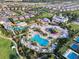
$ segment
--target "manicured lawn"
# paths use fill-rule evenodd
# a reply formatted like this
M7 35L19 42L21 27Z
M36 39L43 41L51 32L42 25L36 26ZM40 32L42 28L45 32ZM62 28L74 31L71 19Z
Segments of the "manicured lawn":
M70 24L71 28L75 30L79 30L79 25L71 23Z
M48 59L55 59L53 54L51 57L51 58Z
M43 12L45 13L41 13L41 14L36 16L29 19L25 19L28 20L32 20L44 18L49 18L53 17L54 13L53 14L51 13Z
M74 13L79 15L79 10L74 10L76 11L71 11L71 13Z
M39 18L48 18L53 17L53 14L45 12L46 13L42 13L42 14L37 17Z
M9 57L11 50L10 46L11 42L9 40L0 38L0 59L9 59Z
M71 13L71 14L75 13L75 14L79 15L79 10L75 10L73 11L66 11L67 13Z

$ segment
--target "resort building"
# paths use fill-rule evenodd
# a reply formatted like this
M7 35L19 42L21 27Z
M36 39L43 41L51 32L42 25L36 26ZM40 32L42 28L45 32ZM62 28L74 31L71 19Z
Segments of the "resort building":
M12 19L8 22L3 23L3 25L5 29L10 31L13 32L14 36L16 33L14 32L18 32L19 30L19 32L25 30L23 31L27 31L28 35L27 33L25 37L24 36L20 37L21 41L22 44L27 47L35 51L42 53L53 53L53 52L57 46L57 44L51 42L54 40L57 40L57 38L68 38L68 30L66 29L64 29L59 26L51 25L47 23L50 23L50 19L46 18L41 19L37 19L37 22L33 22L29 24L28 23L23 21L22 23L20 20L25 20L25 17L21 16L20 16L18 17L10 18ZM13 23L11 22L13 19L14 22ZM44 21L46 24L43 24ZM28 19L30 17L29 15ZM28 27L28 32L27 30ZM18 19L18 23L17 21Z
M71 39L73 38L69 37L73 35L70 35L74 33L70 33L74 30L68 30L70 25L72 25L67 21L69 20L67 16L63 15L65 16L61 15L63 14L55 15L50 12L59 11L70 11L77 10L79 9L79 5L73 4L68 5L63 3L64 4L49 4L48 6L48 3L44 5L38 6L41 4L39 3L23 3L23 5L18 4L20 3L17 3L13 4L7 4L7 8L6 5L2 10L2 12L0 12L0 21L1 27L2 27L6 30L4 31L10 32L11 37L15 42L17 46L18 52L20 53L19 50L19 46L22 50L22 54L23 53L25 52L27 54L25 51L28 49L31 49L27 51L31 51L31 50L38 53L39 55L39 53L43 53L48 54L55 53L56 48L59 48L57 52L58 53L63 54L63 56L67 59L79 59L79 38L78 36L74 38L74 40ZM43 11L44 13L46 12L47 14L43 16L41 18L41 15L43 15L42 12L38 12L41 11L45 8L48 8ZM11 1L9 2L13 1L15 2L18 1L23 1L21 0L5 0L7 1ZM69 27L68 25L64 27L62 25L60 26L61 23L65 24L69 24ZM66 51L65 48L63 49L64 51L62 52L60 53L60 50L62 51L62 47L66 47L67 47ZM45 18L46 15L48 18ZM16 46L14 47L11 48L16 48ZM57 58L60 59L64 59L62 58ZM79 22L79 20L76 21ZM69 41L73 40L72 41L72 42ZM52 16L52 19L49 18L51 18ZM26 49L23 48L28 48Z
M50 23L50 19L46 18L42 19L43 22L47 22Z
M58 22L67 22L68 21L68 17L67 16L65 17L61 15L63 14L58 15L60 16L55 15L52 19L52 23L53 21Z

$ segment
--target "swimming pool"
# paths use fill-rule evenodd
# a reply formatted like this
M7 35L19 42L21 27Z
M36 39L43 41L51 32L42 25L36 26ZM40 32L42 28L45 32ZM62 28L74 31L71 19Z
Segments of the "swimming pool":
M40 37L41 36L37 34L33 36L32 39L33 42L37 42L40 46L47 46L49 42L49 41Z
M18 30L16 31L20 30L24 30L26 28L22 27L15 27L14 30Z
M77 43L75 43L70 46L73 50L74 50L79 52L79 44Z
M17 27L9 27L12 29L16 31L24 30L26 28L24 27L19 27L15 26Z
M77 53L72 52L71 51L67 57L69 59L79 59L79 55L75 54Z
M75 41L79 42L79 37L77 37Z

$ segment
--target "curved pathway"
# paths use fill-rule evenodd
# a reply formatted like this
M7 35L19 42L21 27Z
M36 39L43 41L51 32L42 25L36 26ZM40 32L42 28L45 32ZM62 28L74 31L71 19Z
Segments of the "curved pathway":
M11 39L13 38L10 38L0 35L1 38L5 39L5 38L9 40L14 43L16 48L15 47L16 51L17 55L18 54L21 59L23 59L23 58L19 53L18 51L16 42Z

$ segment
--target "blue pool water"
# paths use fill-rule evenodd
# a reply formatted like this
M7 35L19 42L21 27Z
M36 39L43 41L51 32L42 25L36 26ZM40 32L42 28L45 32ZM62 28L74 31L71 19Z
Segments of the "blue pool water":
M24 27L19 27L15 26L17 27L12 27L10 28L16 31L24 30L26 28Z
M79 37L78 38L77 36L76 41L79 42Z
M79 45L76 44L78 43L75 43L71 45L71 48L77 51L79 51Z
M78 55L73 52L72 52L67 56L68 58L69 59L79 59L79 55Z
M18 30L16 31L20 30L24 30L26 28L22 27L15 27L14 30Z
M36 36L35 34L33 38L32 36L32 41L38 42L37 43L41 46L47 46L49 42L48 41L48 40L41 38L40 35L36 34Z

